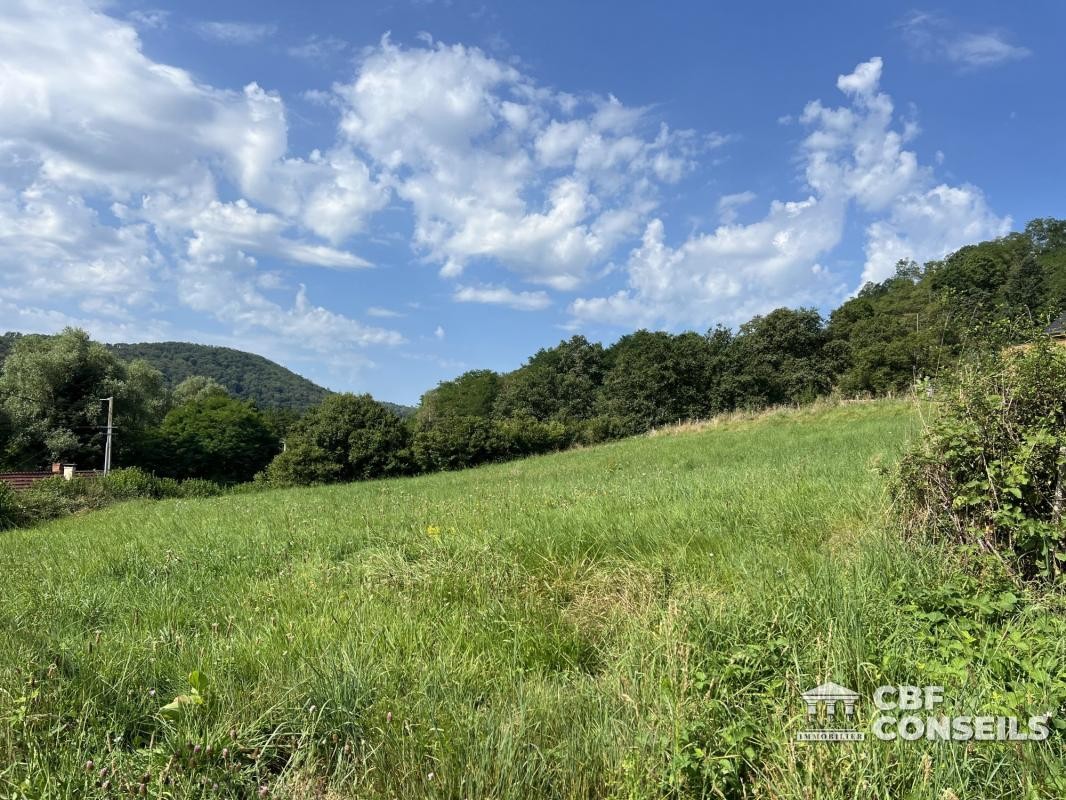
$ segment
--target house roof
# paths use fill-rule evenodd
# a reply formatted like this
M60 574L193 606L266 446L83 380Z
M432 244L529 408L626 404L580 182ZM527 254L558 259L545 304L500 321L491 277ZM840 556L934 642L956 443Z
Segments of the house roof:
M832 682L827 682L803 693L802 696L805 700L842 700L846 699L851 700L857 700L859 697L858 693Z
M1057 317L1045 330L1045 333L1054 336L1066 335L1066 312Z

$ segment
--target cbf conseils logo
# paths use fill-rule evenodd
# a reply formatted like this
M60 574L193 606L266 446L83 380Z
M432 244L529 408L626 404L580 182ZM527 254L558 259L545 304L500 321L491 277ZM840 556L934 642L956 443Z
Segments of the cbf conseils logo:
M933 741L1044 741L1050 731L1050 714L1033 715L1024 724L1015 716L976 716L966 715L946 716L933 710L944 701L943 688L938 686L881 686L873 692L872 702L878 713L871 722L870 729L874 737L882 741L927 739ZM859 694L839 684L828 682L801 694L806 710L807 729L795 734L798 741L863 741L866 735L856 727L856 711L860 698Z

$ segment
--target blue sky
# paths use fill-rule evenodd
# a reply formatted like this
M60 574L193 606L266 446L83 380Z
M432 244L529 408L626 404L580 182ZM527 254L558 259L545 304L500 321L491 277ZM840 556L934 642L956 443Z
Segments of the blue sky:
M409 403L437 383L470 368L514 369L536 350L577 332L607 342L639 327L704 330L718 323L733 326L782 304L831 310L866 280L887 278L898 258L933 259L964 244L1019 229L1033 216L1065 216L1061 35L1066 9L1061 3L856 4L590 3L374 2L96 2L7 0L0 25L0 329L50 332L74 323L107 341L188 340L258 351L329 387Z

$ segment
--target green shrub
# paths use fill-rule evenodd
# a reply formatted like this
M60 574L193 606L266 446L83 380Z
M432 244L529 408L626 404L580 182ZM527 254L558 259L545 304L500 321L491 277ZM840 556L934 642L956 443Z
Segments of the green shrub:
M472 416L445 418L421 430L414 437L412 450L419 466L425 470L455 470L506 457L506 444L498 429L491 420Z
M24 511L18 499L18 494L9 486L5 483L0 482L0 531L19 526L23 523Z
M574 440L573 431L569 430L561 421L553 420L544 422L528 417L516 417L495 422L496 435L502 447L503 453L514 458L559 450L569 446Z
M894 490L909 532L949 539L1000 555L1019 577L1059 580L1066 558L1063 547L1066 530L1063 519L1066 484L1066 351L1043 337L1031 346L999 351L961 367L951 382L940 393L934 415L921 438L902 458Z
M163 498L175 498L184 497L183 482L170 477L156 478L157 493L156 497Z
M278 487L325 484L339 481L344 478L344 466L339 457L333 455L325 449L313 443L298 441L285 451L276 456L263 473L267 482Z
M19 493L17 501L23 510L22 524L27 525L67 515L100 508L110 502L100 479L95 477L77 477L67 481L61 477L53 477L35 482L31 487Z
M160 480L153 475L136 467L130 467L113 470L97 479L101 484L103 491L110 498L116 500L123 500L137 498L157 498L163 496Z
M195 478L191 478L180 482L175 482L177 488L174 494L169 496L188 498L204 498L217 496L223 492L223 487L216 483L205 479Z
M605 415L601 415L592 418L583 423L577 435L577 441L586 445L591 445L608 441L629 435L629 431L625 423L619 419Z

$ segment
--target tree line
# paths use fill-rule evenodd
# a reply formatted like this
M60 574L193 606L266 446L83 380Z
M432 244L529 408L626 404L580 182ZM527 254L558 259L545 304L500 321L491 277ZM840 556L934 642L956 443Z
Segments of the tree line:
M368 395L331 394L304 413L260 407L237 398L209 376L191 375L170 390L160 372L142 359L125 362L81 331L68 329L58 336L14 337L0 373L0 461L7 469L58 459L89 466L99 462L102 443L100 397L116 397L115 464L137 466L161 476L234 483L252 480L279 485L337 482L458 468L637 434L659 426L736 410L805 403L834 392L847 396L875 396L910 390L916 381L936 377L975 348L1001 346L1066 310L1066 220L1038 219L1019 233L963 248L948 257L921 265L905 260L888 280L869 284L825 318L817 310L781 308L754 318L734 331L719 325L703 333L638 330L607 346L576 336L539 351L512 373L473 369L424 393L415 415L405 418Z

